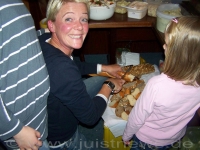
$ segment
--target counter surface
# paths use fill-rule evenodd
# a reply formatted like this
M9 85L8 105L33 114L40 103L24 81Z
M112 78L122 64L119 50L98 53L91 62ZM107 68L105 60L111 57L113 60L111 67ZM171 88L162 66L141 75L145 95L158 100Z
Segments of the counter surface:
M106 20L100 21L90 20L89 23L89 28L117 28L134 27L153 27L155 25L156 19L155 17L151 17L147 15L143 18L142 19L138 19L128 18L127 16L127 12L126 14L122 14L114 13L114 15L110 18Z

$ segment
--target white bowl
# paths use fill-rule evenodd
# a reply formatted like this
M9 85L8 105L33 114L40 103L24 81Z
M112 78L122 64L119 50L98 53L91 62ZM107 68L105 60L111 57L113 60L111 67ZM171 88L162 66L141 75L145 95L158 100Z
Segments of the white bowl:
M112 17L114 13L116 5L116 3L115 3L111 5L107 5L109 6L109 10L107 7L108 6L90 6L90 11L89 18L93 20L104 20L108 19Z

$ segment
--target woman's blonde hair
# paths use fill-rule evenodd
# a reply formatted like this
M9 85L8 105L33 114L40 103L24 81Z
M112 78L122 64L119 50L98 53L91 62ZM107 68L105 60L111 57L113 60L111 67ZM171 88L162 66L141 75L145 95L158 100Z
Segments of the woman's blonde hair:
M70 2L81 3L85 3L87 7L88 13L89 11L89 5L87 0L49 0L47 7L47 10L46 15L47 21L50 20L54 22L57 14L61 8L63 4L64 5L66 3Z
M164 70L163 72L171 78L177 81L181 81L185 84L189 85L198 86L200 85L200 17L190 16L182 16L184 17L177 18L173 20L167 25L165 33L165 37L167 37L168 38L167 49L165 52L165 61Z

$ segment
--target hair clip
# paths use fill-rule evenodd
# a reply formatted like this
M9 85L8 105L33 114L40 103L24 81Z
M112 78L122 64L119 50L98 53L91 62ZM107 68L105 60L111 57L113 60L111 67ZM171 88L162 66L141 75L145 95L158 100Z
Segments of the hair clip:
M178 23L178 20L175 18L173 18L172 21L176 23Z

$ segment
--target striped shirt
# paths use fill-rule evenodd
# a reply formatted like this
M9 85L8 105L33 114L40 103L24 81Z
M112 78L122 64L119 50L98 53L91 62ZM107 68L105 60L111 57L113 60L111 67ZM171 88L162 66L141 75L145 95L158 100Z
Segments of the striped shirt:
M40 132L41 136L41 140L46 139L47 135L47 110L46 112L47 98L50 90L49 83L49 78L44 60L38 40L33 20L31 15L24 5L21 0L0 0L0 140L6 140L11 138L15 135L21 130L23 126L28 126L33 128Z

